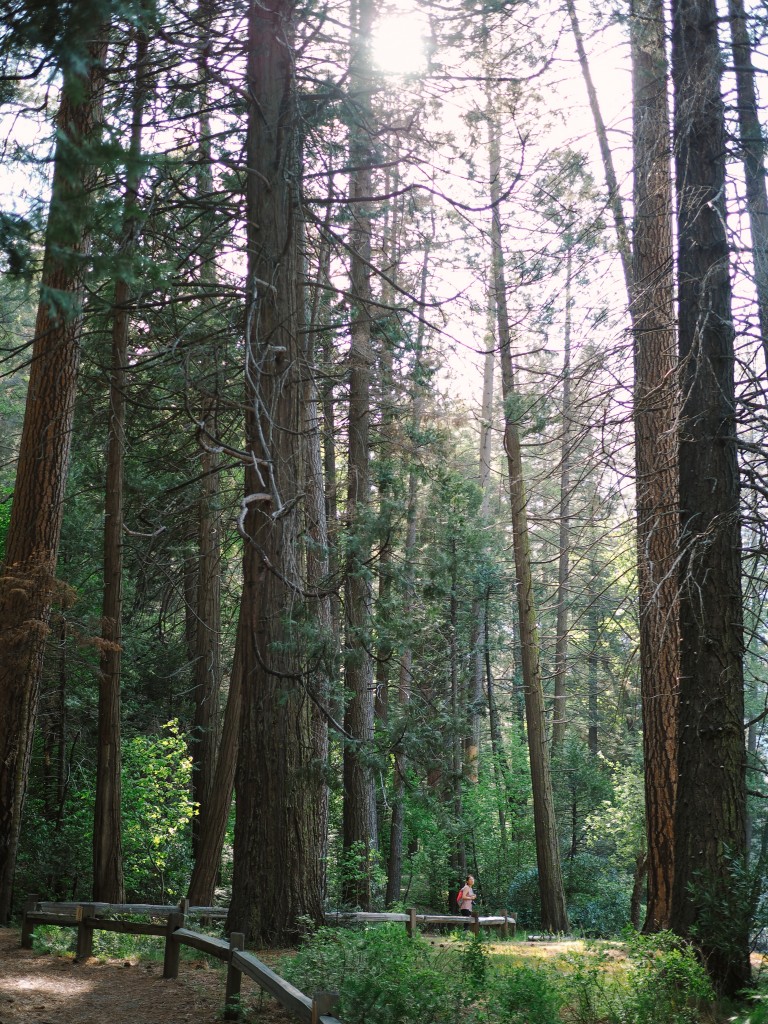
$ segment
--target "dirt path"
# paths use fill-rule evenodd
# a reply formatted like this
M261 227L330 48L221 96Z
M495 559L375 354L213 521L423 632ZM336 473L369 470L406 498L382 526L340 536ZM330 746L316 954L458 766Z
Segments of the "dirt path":
M193 961L183 960L177 980L162 979L162 963L131 960L112 960L105 963L92 958L79 964L69 957L21 949L18 929L0 929L0 1024L189 1024L217 1024L221 1021L224 998L224 972L206 958ZM262 1024L296 1024L272 999L261 995L257 986L243 977L242 996L250 1011L249 1019Z

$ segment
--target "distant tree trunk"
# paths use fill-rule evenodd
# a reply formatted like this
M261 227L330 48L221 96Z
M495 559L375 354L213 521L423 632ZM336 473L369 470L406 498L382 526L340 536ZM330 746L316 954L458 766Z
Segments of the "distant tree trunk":
M501 193L501 161L497 127L492 116L489 120L492 217L493 273L502 375L502 390L505 408L504 446L507 455L520 636L521 658L531 772L537 859L543 928L556 932L569 930L555 816L550 763L550 750L546 734L544 699L540 665L540 648L533 587L527 505L518 422L514 414L516 394L511 351L511 339L507 309L500 207Z
M240 740L243 699L243 643L242 632L246 627L246 602L242 600L235 645L234 657L215 770L209 796L199 811L198 837L193 869L187 896L191 905L206 906L213 905L217 878L221 867L222 850L230 813Z
M457 550L455 537L451 537L450 544L451 585L449 595L447 629L449 644L450 705L454 726L451 742L451 764L450 789L454 822L457 828L455 855L453 859L454 870L457 877L465 878L467 871L467 860L463 814L463 748L461 727L464 719L465 709L459 675L458 648ZM449 909L452 909L452 890L448 895Z
M485 701L484 687L485 671L485 648L487 637L485 618L487 610L487 601L485 595L480 595L473 600L472 629L473 665L470 698L470 730L465 740L464 761L466 782L476 785L479 780L482 711ZM483 389L480 416L480 436L478 470L478 483L481 493L480 517L483 521L487 521L489 504L489 484L492 457L495 350L495 322L496 312L493 292L489 288L488 335L484 360Z
M675 97L674 141L678 218L679 334L683 404L680 432L681 580L680 623L681 646L678 781L675 821L675 869L671 924L676 933L689 936L700 917L699 893L706 891L708 903L715 898L723 908L715 932L707 927L694 937L718 991L732 998L749 983L748 910L733 901L733 872L744 866L746 817L740 519L734 384L734 346L726 223L724 114L720 88L720 57L715 0L673 0L672 69Z
M302 402L304 395L298 252L298 207L301 171L294 60L295 10L293 0L253 1L249 7L247 76L248 130L246 147L248 280L245 351L246 439L251 458L247 464L240 527L244 538L242 620L239 634L244 689L242 727L237 767L233 889L227 928L260 945L295 941L300 915L321 921L326 820L322 754L317 748L317 710L305 687L304 637L291 626L305 591L303 574L304 528L301 511L305 488Z
M669 107L664 14L662 0L633 0L630 22L633 73L634 201L631 314L635 369L634 415L636 466L637 537L640 628L640 662L645 772L645 802L648 843L647 864L647 905L644 931L653 932L669 927L674 869L674 813L677 771L676 759L679 658L678 631L679 601L676 559L678 554L678 497L677 426L680 403L678 386L674 299Z
M571 398L571 322L573 253L569 246L566 256L565 321L564 333L562 409L561 413L559 539L558 580L556 604L557 608L556 626L552 746L554 752L561 746L565 738L566 725L568 624L569 615L570 547L570 475L572 421Z
M747 205L753 253L754 283L757 297L758 319L766 366L768 369L768 195L766 185L765 149L764 133L760 122L757 92L755 82L755 70L745 8L743 0L729 0L729 21L735 70L739 127L739 141L745 176Z
M494 779L496 784L499 824L502 850L506 850L508 838L507 807L509 800L509 767L503 744L499 711L497 705L493 675L491 668L490 647L487 636L488 628L488 611L486 606L484 622L486 635L485 642L485 676L489 715L489 726L493 764ZM488 601L489 591L486 595L486 605Z
M599 595L594 584L598 577L598 569L595 563L591 561L590 570L590 581L589 604L587 615L587 638L588 734L588 749L593 756L597 755L599 748L599 719L598 704L599 682L599 666L600 662L599 651L600 636L599 623Z
M94 170L94 149L101 124L104 65L107 31L97 22L83 61L75 59L64 69L41 287L30 366L28 392L0 592L1 647L0 662L0 857L0 923L7 922L11 906L13 880L37 709L44 650L52 602L63 598L55 578L68 467L79 362L84 280L91 235L89 216Z
M407 768L406 743L402 738L395 747L394 756L392 803L387 871L386 906L390 906L401 899L403 847L405 819L405 783ZM404 554L405 578L403 586L403 615L407 622L416 609L415 568L414 560L417 540L418 478L414 465L409 470ZM422 314L417 331L415 362L412 387L411 432L415 439L421 426L424 402L423 389L420 381L425 330L423 314L425 308L431 246L429 237L425 243L421 272L420 291L420 307ZM404 724L408 713L412 689L413 650L409 642L402 651L399 664L398 713Z
M100 668L97 765L93 839L93 899L109 903L124 903L121 798L121 712L120 703L123 607L122 590L124 518L123 508L127 372L129 363L130 302L131 292L128 280L122 277L115 284L112 326L112 363L110 377L104 536L104 588L102 610L102 644L100 650ZM121 248L123 258L131 258L138 233L137 198L141 178L140 165L144 113L147 100L147 64L148 42L145 32L139 30L136 42L136 63L131 132L128 151Z
M194 710L191 739L191 752L193 759L192 794L200 810L193 821L193 856L197 856L201 826L205 816L205 805L210 800L218 801L221 797L213 791L221 729L220 699L221 683L221 565L220 458L215 445L205 439L200 456L200 491L197 503L197 559L192 607L194 611L193 636L193 664ZM211 26L214 10L211 0L200 0L197 13L199 30L197 68L199 91L197 200L202 211L198 249L200 261L199 278L204 303L215 317L211 293L216 285L216 241L211 203L215 193L212 170L211 83L208 55L211 44ZM214 339L212 351L205 356L208 377L203 386L205 393L199 415L204 432L214 438L218 435L220 351Z
M349 459L347 485L347 514L350 539L345 576L345 636L344 647L345 681L349 697L345 714L345 730L351 738L344 744L343 849L357 867L343 879L343 899L347 905L370 909L372 901L372 860L377 847L376 805L374 779L367 755L373 739L374 725L373 667L370 652L370 614L371 596L367 564L370 558L370 524L366 521L370 498L370 388L373 363L370 300L372 158L370 133L372 129L370 49L374 14L372 0L352 0L352 54L350 64L350 91L354 99L353 125L350 131L350 200L350 255L351 341L349 357Z

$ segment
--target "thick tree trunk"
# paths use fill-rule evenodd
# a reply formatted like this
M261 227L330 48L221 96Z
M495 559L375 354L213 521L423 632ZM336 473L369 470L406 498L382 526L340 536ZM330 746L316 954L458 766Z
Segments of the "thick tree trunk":
M635 419L641 684L643 712L648 846L648 900L646 930L657 930L669 924L673 870L673 824L676 771L674 759L677 714L678 614L676 566L677 550L677 499L676 428L679 406L676 377L671 234L672 207L669 150L669 126L663 6L658 0L633 0L630 23L633 75L634 230L631 247L612 156L573 1L568 0L569 14L601 152L626 287L634 340L635 374Z
M641 685L645 771L645 801L648 842L646 931L656 931L669 927L674 867L674 811L676 787L677 692L679 668L678 625L679 614L677 569L678 505L677 426L680 401L678 392L671 221L670 117L668 96L663 3L658 0L634 0L630 23L632 50L635 172L631 318L634 340L635 382L634 406Z
M372 146L371 74L370 41L374 14L372 0L354 0L352 52L350 64L351 94L356 98L350 137L350 192L352 222L350 228L350 283L352 310L349 389L349 459L347 484L348 550L345 578L345 621L344 662L346 689L350 695L345 712L345 730L351 738L344 747L343 849L356 868L343 879L343 899L347 905L371 909L373 856L377 848L376 809L374 779L367 755L374 733L374 694L370 636L371 594L368 565L371 549L370 526L366 521L370 497L370 391L373 362L370 301Z
M65 597L55 578L68 467L79 361L85 269L90 249L90 213L95 143L100 130L106 31L97 23L83 63L73 62L63 76L40 299L35 327L28 392L0 592L1 651L0 656L0 850L0 923L7 921L11 905L13 878L35 725L45 642L52 602Z
M695 938L719 992L734 997L749 981L748 912L733 899L733 874L744 865L746 809L739 487L734 385L734 344L726 230L724 113L720 90L720 56L714 0L677 0L673 3L672 68L675 91L674 143L678 211L679 336L683 402L680 432L681 580L680 625L681 644L678 779L675 825L675 868L671 924L680 935L690 935L701 915L700 896L719 898L726 912L718 911L716 928L705 927Z
M248 99L247 180L248 286L245 347L246 439L252 458L247 464L240 527L244 537L242 618L239 636L244 687L242 729L236 777L236 815L233 885L228 930L243 932L251 942L269 944L295 940L300 915L321 920L326 822L322 754L317 745L317 711L306 690L301 631L292 629L304 591L303 570L304 526L301 513L305 482L302 438L303 360L299 337L301 296L297 247L300 156L294 60L295 8L292 0L274 0L250 4L246 95Z

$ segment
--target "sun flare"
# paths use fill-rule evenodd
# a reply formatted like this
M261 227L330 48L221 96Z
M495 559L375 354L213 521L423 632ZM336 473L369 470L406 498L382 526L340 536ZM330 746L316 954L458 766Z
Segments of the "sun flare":
M376 65L384 73L398 75L415 75L425 70L427 62L427 44L429 33L429 27L426 19L417 12L394 8L380 18L373 32L373 58Z

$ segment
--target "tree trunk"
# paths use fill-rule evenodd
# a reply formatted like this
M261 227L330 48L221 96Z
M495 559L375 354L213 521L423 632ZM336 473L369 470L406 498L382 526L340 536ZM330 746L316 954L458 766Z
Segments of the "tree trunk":
M405 744L402 739L395 747L394 757L392 805L387 871L386 907L401 899L403 847L405 816L405 781L408 764ZM418 477L413 464L409 470L405 544L403 558L405 570L403 605L403 615L406 622L415 612L417 602L415 584L415 556L417 539ZM423 389L421 382L425 328L424 315L432 238L426 238L421 270L420 293L420 318L417 334L412 390L411 423L411 436L417 438L421 425L424 404ZM400 656L398 691L398 713L404 721L408 713L412 689L413 648L408 643Z
M647 837L647 906L644 931L654 932L669 927L674 869L674 813L676 786L677 692L679 668L678 624L679 606L677 569L678 505L677 424L680 402L678 391L671 220L670 117L667 89L664 12L661 0L634 0L630 23L632 49L635 171L631 314L635 370L634 419L635 432L639 624Z
M193 856L197 857L206 804L210 801L219 802L223 796L213 792L221 730L220 698L221 684L221 561L220 456L215 446L205 440L200 457L200 491L197 504L197 559L192 607L194 611L193 642L193 670L194 708L191 749L193 760L192 793L200 811L193 821ZM211 201L215 193L212 170L211 77L208 60L214 11L211 0L200 0L197 13L199 32L198 47L199 123L197 199L203 212L198 249L200 256L199 277L204 303L215 317L211 295L217 281L214 218ZM222 358L218 343L214 340L212 351L205 356L210 383L206 380L205 395L199 415L204 431L215 439L218 434L219 392L219 366Z
M733 997L749 983L748 910L734 899L733 873L744 866L746 814L739 486L734 386L734 344L726 230L724 113L720 90L720 58L715 0L677 0L673 3L672 68L675 97L674 141L678 218L679 334L683 403L680 433L681 579L680 622L681 647L677 801L675 819L675 869L671 923L675 932L688 937L701 917L701 896L721 902L715 930L708 923L695 938L718 991Z
M568 931L568 922L553 799L549 746L546 735L544 699L540 665L540 648L533 585L525 487L519 429L514 413L516 395L511 352L511 341L507 308L500 208L501 190L501 168L500 149L496 125L492 115L489 119L492 217L493 270L502 376L502 390L505 409L504 445L507 457L509 481L524 697L531 772L537 859L542 912L542 927L553 932Z
M366 522L370 498L370 387L373 363L370 300L372 154L370 133L372 129L370 40L374 14L372 0L353 0L352 54L350 64L350 91L355 101L350 139L350 196L351 202L350 251L351 329L349 393L349 458L347 488L347 509L349 540L345 579L345 630L344 653L345 682L349 697L345 714L345 730L351 738L344 747L343 849L355 867L343 879L343 899L347 905L371 909L373 857L377 847L376 811L374 777L367 757L374 731L374 694L370 636L371 591L368 577L371 548L370 525Z
M192 874L187 896L191 905L213 906L216 882L221 865L222 851L230 812L240 740L243 698L243 675L242 666L245 601L241 599L241 606L235 645L234 657L216 764L209 797L199 809L198 837Z
M763 130L760 121L752 50L743 0L729 0L729 20L736 79L739 126L739 141L744 168L747 205L753 254L754 285L757 297L758 319L766 366L768 369L768 196L766 186L765 147Z
M317 711L305 688L304 638L292 627L303 595L302 562L304 528L301 511L304 490L302 401L304 394L298 254L298 197L301 171L294 60L295 8L292 0L251 3L248 19L247 95L248 100L247 183L248 284L245 345L246 439L252 459L246 464L245 493L239 524L245 541L240 639L244 690L242 728L236 776L236 814L233 889L227 930L241 932L256 945L295 941L301 915L321 921L324 874L325 798L321 753L317 747Z
M124 520L123 511L127 371L129 366L130 286L126 278L119 278L115 285L112 327L112 361L110 379L104 534L104 588L102 610L102 644L100 650L100 670L97 763L93 842L93 899L109 903L124 903L121 798L121 712L120 703L123 605L122 590ZM148 39L140 29L136 42L136 67L120 251L124 258L130 258L134 252L138 232L137 199L141 178L140 166L143 122L148 90L147 73Z
M74 61L65 69L57 125L57 137L41 287L33 344L27 399L0 592L0 621L2 625L2 655L0 659L0 817L0 923L7 922L11 906L13 880L35 723L45 644L52 602L66 598L55 577L70 451L79 360L85 271L90 249L90 211L94 150L101 122L106 31L97 23L83 62Z
M561 419L561 443L559 529L559 545L556 628L552 741L553 753L563 744L566 728L568 621L570 560L570 471L572 422L571 399L571 331L572 269L573 255L570 247L566 256L565 322L564 330L563 380Z
M634 340L635 376L635 424L641 688L643 713L648 845L648 902L645 929L653 931L668 926L673 876L673 827L676 769L674 759L677 713L678 637L676 501L678 497L676 431L679 403L675 373L676 359L674 330L671 225L672 215L669 128L663 6L658 0L633 0L630 23L633 77L634 230L631 246L606 129L602 118L575 9L571 0L568 9L599 143L625 281Z

